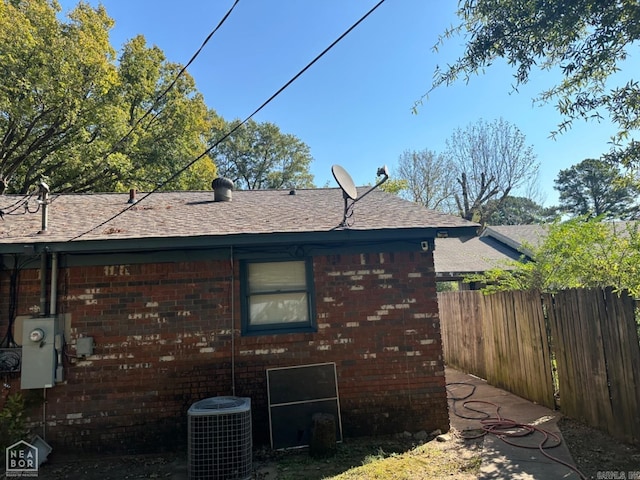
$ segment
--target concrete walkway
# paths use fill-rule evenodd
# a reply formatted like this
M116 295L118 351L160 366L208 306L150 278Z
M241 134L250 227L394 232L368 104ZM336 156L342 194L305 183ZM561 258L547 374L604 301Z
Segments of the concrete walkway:
M463 397L473 392L472 396L463 401L449 401L450 418L451 426L462 435L467 436L477 435L483 432L483 426L480 420L472 420L459 416L484 417L481 413L466 409L463 404L470 401L490 402L500 407L499 414L503 419L509 419L519 424L531 425L562 438L557 423L561 414L500 389L491 386L481 379L447 367L445 371L448 387L449 397ZM538 447L544 439L544 434L537 431L519 438L506 438L511 442L521 446L513 446L500 439L498 435L490 433L483 436L482 463L478 480L512 479L519 480L544 479L580 479L580 475L566 466L545 456ZM575 464L565 443L561 442L559 446L543 450L545 453L571 465ZM481 403L469 403L469 407L485 412L492 417L496 417L495 407ZM555 445L558 443L552 435L545 445ZM502 431L507 432L523 431L513 428Z

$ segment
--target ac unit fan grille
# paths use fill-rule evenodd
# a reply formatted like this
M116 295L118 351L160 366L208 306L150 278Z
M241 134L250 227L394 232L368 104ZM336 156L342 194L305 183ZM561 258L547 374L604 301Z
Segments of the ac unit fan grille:
M219 402L220 398L226 399L231 397L218 397L214 399L208 399L194 404L189 411L188 440L188 453L189 479L243 480L252 478L252 441L250 399L241 399L243 404L239 406L237 402L228 402L230 412L225 412L225 401Z

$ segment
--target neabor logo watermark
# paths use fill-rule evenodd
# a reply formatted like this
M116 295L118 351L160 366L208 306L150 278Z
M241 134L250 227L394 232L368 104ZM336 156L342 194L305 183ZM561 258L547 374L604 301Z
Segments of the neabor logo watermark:
M22 440L6 448L6 477L37 477L39 464L38 461L38 449L29 443Z

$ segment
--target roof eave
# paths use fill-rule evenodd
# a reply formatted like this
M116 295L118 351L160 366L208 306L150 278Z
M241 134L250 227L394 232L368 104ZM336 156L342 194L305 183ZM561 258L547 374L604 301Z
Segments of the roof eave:
M59 241L48 242L40 237L37 242L7 243L0 243L0 254L18 254L40 252L45 250L49 252L68 253L131 252L178 250L196 248L222 248L234 246L294 244L343 242L347 243L368 242L389 242L402 240L406 241L432 239L439 236L458 237L475 234L477 226L429 227L401 228L370 230L343 229L319 232L253 233L196 236L129 238L118 238L91 240Z

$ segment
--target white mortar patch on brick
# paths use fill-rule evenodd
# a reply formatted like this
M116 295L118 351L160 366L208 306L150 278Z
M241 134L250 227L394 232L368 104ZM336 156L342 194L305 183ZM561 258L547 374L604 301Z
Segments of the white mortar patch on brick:
M351 292L352 291L360 291L364 290L364 286L362 285L354 285L350 287Z
M148 302L144 305L148 308L152 308L160 306L159 305L159 303L155 301L151 302Z
M351 328L359 327L359 322L347 322L346 325L346 327Z
M411 272L409 273L408 274L408 278L420 278L422 277L422 273L418 272Z
M395 307L397 309L408 309L411 307L407 304L396 304Z
M79 361L75 364L78 367L89 367L93 365L93 361L83 360Z
M349 270L351 271L343 271L342 274L344 276L350 276L355 275L356 272L353 270Z
M182 311L178 311L177 313L177 316L182 317L186 317L191 316L191 312L186 310Z
M353 343L353 339L349 338L340 338L333 341L334 344L348 344Z
M66 415L66 419L68 420L73 419L80 419L84 416L83 415L80 411L80 413L70 413Z
M365 254L360 254L360 261L361 265L365 265L366 263L366 258Z
M385 273L387 272L383 269L375 269L371 272L375 275L380 275Z
M414 315L413 313L413 318L416 319L423 319L427 318L425 313L415 313Z
M199 351L201 353L212 353L216 350L212 347L206 347L204 348L200 348Z
M386 274L380 274L378 275L378 279L382 280L391 279L393 278L393 276L392 274L388 274L384 273Z
M390 314L388 310L377 310L376 313L376 315L381 316Z
M253 355L254 353L254 351L252 350L240 350L240 352L239 352L241 356L246 356Z
M331 324L327 323L322 323L318 324L318 326L319 329L324 329L332 327L331 326Z
M361 275L354 275L350 277L350 280L355 281L359 281L363 279L363 276Z
M333 277L342 275L340 274L342 273L334 271L333 272L329 272L328 271L327 276Z
M421 352L419 351L408 351L407 353L406 351L406 356L410 357L417 356L421 356Z
M362 358L365 359L375 359L377 358L377 354L375 353L364 353L363 355L362 353Z
M406 335L413 335L418 333L417 330L413 329L408 329L403 333Z
M330 303L335 302L335 299L332 297L323 297L323 301L326 303Z
M371 273L371 271L367 269L368 270L359 270L357 271L357 275L370 275Z
M319 351L327 351L331 350L331 345L319 345L315 348Z
M408 304L413 304L417 302L415 298L411 298L407 299L403 299L403 302L401 303Z
M385 262L384 255L383 253L379 253L379 262L380 264L384 264Z
M175 360L175 356L171 355L166 355L168 356L161 356L159 359L160 362L168 362L173 361Z
M397 352L399 351L399 347L397 346L390 346L386 347L383 347L383 351L393 352Z
M377 321L381 320L381 317L377 315L370 315L372 316L367 316L367 321Z
M423 339L425 340L420 340L420 344L425 345L429 345L435 343L435 340L433 339Z

